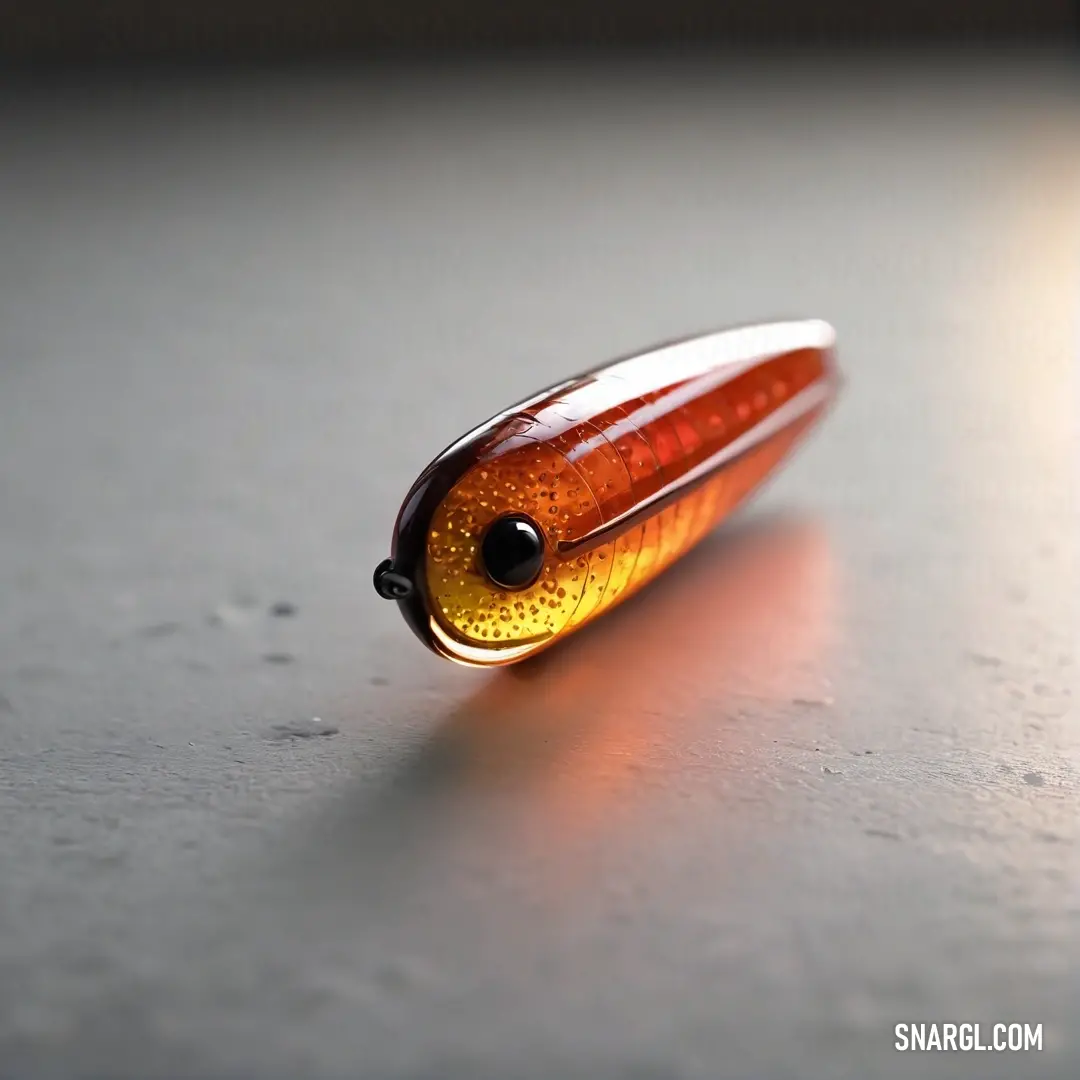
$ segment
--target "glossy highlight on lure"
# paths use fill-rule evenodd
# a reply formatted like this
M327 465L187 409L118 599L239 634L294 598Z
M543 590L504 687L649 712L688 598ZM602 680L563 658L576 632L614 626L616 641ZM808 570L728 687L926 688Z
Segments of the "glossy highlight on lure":
M395 526L390 557L375 568L374 583L381 596L397 600L409 625L428 647L451 660L478 667L512 663L549 646L634 593L691 548L762 483L817 421L835 396L834 332L826 322L808 320L742 327L678 341L606 365L560 383L499 414L449 447L424 470L404 500Z

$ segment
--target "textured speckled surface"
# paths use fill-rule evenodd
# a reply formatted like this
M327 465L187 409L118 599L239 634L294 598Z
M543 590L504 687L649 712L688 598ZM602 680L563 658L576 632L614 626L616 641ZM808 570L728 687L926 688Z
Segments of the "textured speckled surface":
M0 142L0 1071L3 1076L528 1077L1076 1077L1080 983L1074 490L1080 159L1075 83L1060 60L694 62L690 64L154 78L4 89ZM370 585L402 493L442 445L512 400L607 357L712 325L790 314L820 315L837 325L847 382L842 405L766 497L637 598L521 672L462 671L426 653ZM903 1055L893 1051L892 1025L904 1020L1042 1021L1047 1049L1027 1055Z

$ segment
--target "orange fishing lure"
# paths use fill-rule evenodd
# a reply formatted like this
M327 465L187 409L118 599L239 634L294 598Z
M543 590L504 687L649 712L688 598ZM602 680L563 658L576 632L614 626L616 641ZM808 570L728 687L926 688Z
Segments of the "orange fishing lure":
M634 593L687 551L762 483L820 416L836 392L832 327L817 320L743 327L679 341L607 365L558 384L500 414L451 445L424 470L405 499L395 525L391 556L375 569L374 584L381 596L396 599L409 625L426 645L451 660L477 667L512 663L554 643Z

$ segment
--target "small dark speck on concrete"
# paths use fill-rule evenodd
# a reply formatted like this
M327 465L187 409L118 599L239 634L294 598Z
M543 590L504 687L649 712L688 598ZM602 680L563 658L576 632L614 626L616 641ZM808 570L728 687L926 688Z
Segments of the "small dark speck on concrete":
M1023 782L1032 786L1041 786L1045 783L1043 776L1037 772L1028 772L1023 775Z
M271 738L278 740L297 739L305 739L336 735L340 731L336 726L324 724L316 719L307 723L287 724L276 724L271 730Z
M975 652L968 652L968 659L973 663L979 666L993 667L997 667L1001 665L1001 660L997 657L992 655Z
M389 680L385 677L376 675L371 677L369 681L371 686L384 686L389 685Z
M865 755L871 755L875 752L871 749L865 749L864 752Z
M873 828L864 829L866 836L899 841L902 839L901 835L895 831Z
M146 626L140 629L139 634L141 637L153 639L171 636L180 631L182 627L180 623L173 621L167 621Z
M840 770L833 769L828 766L822 766L822 773L829 775L841 775Z
M14 714L15 710L14 707L8 698L2 694L0 694L0 713Z
M267 663L277 665L284 665L293 663L296 659L294 655L284 652L271 652L263 655L262 659Z
M280 601L273 604L270 608L270 614L275 617L291 617L296 615L298 609L293 603L286 601Z

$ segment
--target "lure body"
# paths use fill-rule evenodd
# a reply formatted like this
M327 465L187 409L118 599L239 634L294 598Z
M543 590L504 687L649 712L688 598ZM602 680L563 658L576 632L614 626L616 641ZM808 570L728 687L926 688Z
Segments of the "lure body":
M394 531L391 557L375 573L380 594L395 597L412 629L432 650L460 663L483 666L513 663L555 642L634 593L697 543L772 472L828 406L836 390L832 328L816 320L739 328L677 342L601 367L555 386L497 416L448 448L421 474L403 503Z

